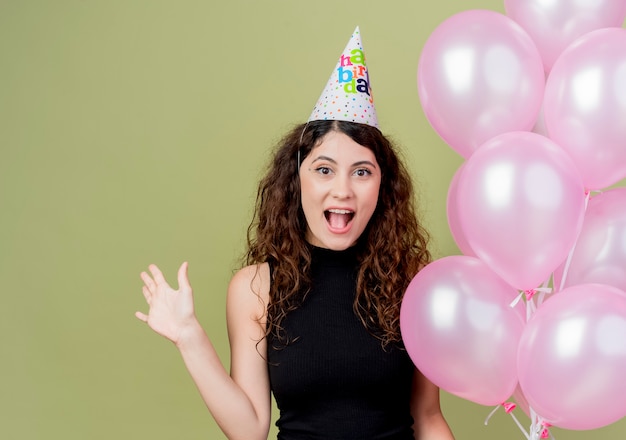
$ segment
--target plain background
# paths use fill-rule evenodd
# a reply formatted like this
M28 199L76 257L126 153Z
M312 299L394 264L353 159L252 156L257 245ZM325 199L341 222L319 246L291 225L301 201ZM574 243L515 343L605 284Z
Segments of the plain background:
M146 310L138 274L154 261L172 281L179 263L189 261L199 317L227 366L229 354L225 327L225 289L242 253L257 182L265 168L272 146L293 124L305 121L356 24L361 27L381 128L400 144L419 189L419 200L425 223L433 235L432 249L436 258L458 253L446 222L445 201L450 179L463 160L431 130L420 107L415 80L419 51L434 28L447 17L466 9L487 9L504 12L502 1L490 0L420 2L416 1L304 2L292 0L255 1L75 0L37 1L0 0L0 350L0 437L6 439L224 439L202 402L173 346L133 317L135 310ZM500 409L486 427L483 422L491 409L442 393L442 406L457 439L523 438L510 417ZM624 438L625 420L595 432L554 431L558 439ZM521 411L515 411L525 425L529 423Z

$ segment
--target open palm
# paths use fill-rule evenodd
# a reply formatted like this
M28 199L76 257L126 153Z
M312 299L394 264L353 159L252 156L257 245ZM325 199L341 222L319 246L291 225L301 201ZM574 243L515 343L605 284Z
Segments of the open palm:
M143 294L149 307L149 313L145 314L139 311L135 313L136 317L145 322L155 331L173 342L178 344L182 332L195 322L195 317L192 290L187 274L188 263L184 262L178 270L178 289L176 290L169 285L159 268L153 264L149 265L150 274L143 272L139 275L145 284L142 288Z

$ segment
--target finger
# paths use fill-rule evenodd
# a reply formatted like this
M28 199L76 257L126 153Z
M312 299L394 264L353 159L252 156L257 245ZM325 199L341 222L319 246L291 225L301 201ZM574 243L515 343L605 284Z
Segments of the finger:
M178 271L178 279L179 289L186 289L190 290L191 288L190 283L188 277L188 262L183 262L180 267Z
M152 296L152 294L148 287L144 286L142 288L142 292L145 299L149 306L151 304Z
M154 281L157 285L163 283L167 284L167 283L161 271L156 265L152 264L150 264L148 268L152 274Z
M148 318L149 317L145 314L141 312L137 311L136 313L135 311L135 316L140 320L144 322L147 322Z
M144 283L146 287L152 291L155 287L155 284L152 278L145 272L140 272L140 277Z

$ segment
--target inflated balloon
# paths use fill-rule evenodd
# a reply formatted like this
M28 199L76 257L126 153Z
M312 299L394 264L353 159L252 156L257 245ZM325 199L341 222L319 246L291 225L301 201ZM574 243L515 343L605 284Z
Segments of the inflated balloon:
M419 61L417 78L419 95L426 117L436 132L460 155L467 158L484 142L493 136L510 131L531 129L537 117L544 91L545 79L540 55L529 35L514 21L503 14L486 10L470 10L453 15L438 26L425 43Z
M457 201L459 218L466 239L474 253L507 282L520 290L532 289L543 283L560 263L564 261L574 244L582 225L584 213L585 195L582 180L571 158L557 145L546 137L530 132L509 132L496 137L482 145L466 162L459 180Z
M546 83L544 102L544 116L549 137L566 150L574 160L581 173L586 187L591 190L604 188L617 182L626 176L626 91L626 28L608 28L590 32L579 38L562 53L555 63Z
M462 164L458 169L454 175L448 190L446 207L448 224L453 238L459 249L464 255L475 256L465 237L465 235L460 225L457 201L458 181L464 165Z
M535 123L532 129L532 132L539 134L546 137L550 137L549 136L545 123L545 119L544 115L543 104L541 107Z
M527 416L531 416L529 404L521 388L518 384L512 396L513 400L515 401L517 405Z
M626 291L626 188L616 188L595 196L590 200L585 214L582 228L573 251L569 265L565 262L555 271L555 286L560 287L562 280L564 287L587 283L598 283L611 285L620 289Z
M517 384L516 363L517 346L524 325L523 312L509 307L518 292L498 277L479 259L467 256L450 256L435 261L427 266L416 275L407 288L401 308L400 323L403 340L409 355L419 370L434 383L446 391L473 402L485 405L499 405L512 394Z
M546 73L550 71L553 65L564 49L579 37L594 30L609 27L621 27L626 15L626 2L622 0L603 0L583 1L561 0L504 0L506 14L524 28L534 41L541 55Z
M535 313L526 325L519 343L518 368L520 386L531 408L544 419L552 424L566 429L581 430L595 429L613 423L626 415L626 381L623 376L626 369L626 293L614 287L600 284L583 284L567 288L547 300Z

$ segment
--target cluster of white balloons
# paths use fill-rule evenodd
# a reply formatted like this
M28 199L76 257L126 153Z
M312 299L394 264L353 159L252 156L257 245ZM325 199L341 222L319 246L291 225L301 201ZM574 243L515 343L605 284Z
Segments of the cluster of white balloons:
M455 395L485 405L500 405L512 396L524 402L534 424L554 425L568 429L592 429L610 424L626 415L626 249L626 188L606 189L626 177L626 29L622 28L626 12L626 0L504 0L506 15L482 9L460 12L441 23L429 37L421 53L417 75L419 96L427 119L443 140L466 160L454 176L448 194L448 220L453 237L464 255L441 258L422 269L408 288L401 308L401 328L406 347L417 367L436 384ZM544 295L551 279L553 294ZM604 191L590 198L590 192ZM514 303L523 294L526 300Z

